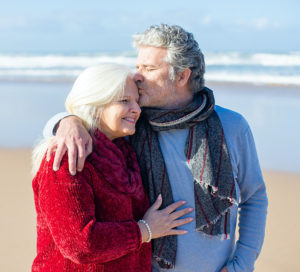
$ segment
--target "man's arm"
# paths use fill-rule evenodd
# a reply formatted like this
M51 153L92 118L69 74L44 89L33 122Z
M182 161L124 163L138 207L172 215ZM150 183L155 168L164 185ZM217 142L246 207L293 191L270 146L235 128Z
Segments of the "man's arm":
M44 137L51 137L55 132L55 137L48 147L47 156L48 161L53 153L56 151L53 166L53 170L56 171L59 169L62 159L65 153L68 152L69 170L72 175L76 175L76 171L82 171L86 157L92 152L92 139L86 128L83 125L80 119L74 115L70 115L67 113L60 113L51 118L47 123L43 131Z
M44 138L49 138L55 136L56 132L56 131L61 120L67 117L72 116L70 113L66 112L63 112L59 113L50 118L46 124L43 130L43 134Z
M262 175L256 151L254 140L250 128L248 127L244 134L238 140L239 153L240 153L238 165L238 184L240 189L241 199L239 206L239 240L237 241L236 248L232 261L227 264L227 268L229 272L239 272L254 271L254 264L261 250L264 238L266 222L267 209L268 203L265 186Z

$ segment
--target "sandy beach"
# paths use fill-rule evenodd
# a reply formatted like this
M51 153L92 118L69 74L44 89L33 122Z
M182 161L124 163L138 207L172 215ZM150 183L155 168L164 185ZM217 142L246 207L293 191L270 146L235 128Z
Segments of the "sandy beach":
M30 271L30 267L35 254L35 245L36 241L35 226L35 214L32 189L31 186L30 163L30 149L0 149L1 178L1 191L0 195L1 219L2 217L0 233L1 238L0 255L0 271L15 272ZM271 171L264 171L264 176L267 186L269 201L269 209L265 241L262 252L256 264L256 271L261 272L300 271L300 261L299 257L300 249L300 237L298 232L299 228L300 220L297 200L300 193L300 174Z

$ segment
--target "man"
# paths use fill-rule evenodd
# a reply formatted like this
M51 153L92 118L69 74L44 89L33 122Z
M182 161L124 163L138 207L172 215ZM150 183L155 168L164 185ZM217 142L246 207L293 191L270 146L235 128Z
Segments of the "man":
M153 271L163 271L166 267L170 271L252 271L263 244L267 209L267 196L250 128L244 118L239 114L215 105L212 91L204 86L203 76L205 71L204 58L200 49L192 34L177 26L159 25L148 28L144 33L133 36L134 44L138 49L138 57L134 79L139 89L140 99L139 103L143 108L143 113L137 125L137 133L130 139L136 150L140 164L143 182L152 203L161 192L164 207L177 200L187 200L189 205L194 207L193 215L195 220L184 227L190 233L180 236L169 236L153 241ZM54 169L58 169L61 158L68 149L71 174L75 174L77 161L77 170L81 171L86 156L91 152L91 140L78 118L68 117L59 122L56 138L49 150L48 157L56 149ZM235 243L235 231L239 208L239 240ZM56 123L55 117L50 123Z

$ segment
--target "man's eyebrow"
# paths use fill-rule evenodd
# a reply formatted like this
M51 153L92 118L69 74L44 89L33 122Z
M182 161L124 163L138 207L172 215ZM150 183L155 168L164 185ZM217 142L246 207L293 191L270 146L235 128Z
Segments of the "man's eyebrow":
M141 67L139 66L146 67L159 67L159 65L156 65L144 63L142 64L137 64L136 67Z

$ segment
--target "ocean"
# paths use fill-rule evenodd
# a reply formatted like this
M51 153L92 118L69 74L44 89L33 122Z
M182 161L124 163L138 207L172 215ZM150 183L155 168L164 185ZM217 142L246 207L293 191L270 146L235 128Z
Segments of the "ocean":
M300 52L278 53L253 53L231 52L209 52L205 54L205 60L207 68L206 79L210 81L219 82L237 82L261 84L295 85L300 87ZM71 81L85 68L100 63L108 63L106 62L121 63L127 65L134 69L136 57L136 52L125 52L117 54L111 54L97 53L89 54L85 53L69 54L0 54L0 81L25 81L36 82Z
M255 139L259 157L263 168L300 172L300 165L298 157L300 153L300 127L298 119L300 115L300 52L271 53L219 52L205 52L206 72L205 77L207 85L214 90L217 104L240 112L248 121L252 129ZM22 54L0 54L0 117L1 125L0 148L23 148L32 147L41 137L43 127L47 120L56 113L64 111L64 101L76 77L84 68L101 63L113 62L128 65L134 70L136 58L136 52L121 52L117 54L94 53L56 54L50 53Z

